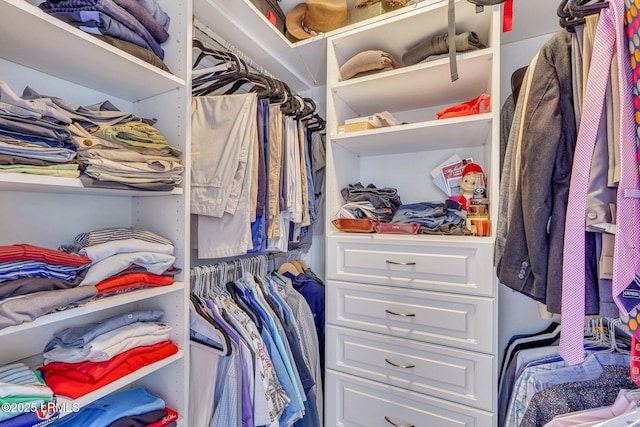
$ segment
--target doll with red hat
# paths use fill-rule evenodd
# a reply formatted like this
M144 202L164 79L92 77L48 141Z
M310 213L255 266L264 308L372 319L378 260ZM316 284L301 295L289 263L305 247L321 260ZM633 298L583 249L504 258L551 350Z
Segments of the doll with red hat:
M485 173L478 163L468 162L464 168L459 182L460 194L456 196L452 196L451 198L458 201L462 206L462 210L467 210L471 200L474 196L474 192L478 191L485 192L485 188L477 188L478 175ZM486 194L479 194L475 197L486 197Z

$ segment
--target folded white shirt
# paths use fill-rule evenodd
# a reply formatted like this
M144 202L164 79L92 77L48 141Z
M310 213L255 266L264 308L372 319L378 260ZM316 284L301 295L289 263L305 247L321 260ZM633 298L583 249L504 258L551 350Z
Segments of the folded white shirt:
M114 255L122 253L149 252L174 255L174 246L169 244L165 244L150 242L139 239L122 239L85 247L80 250L79 253L88 257L95 263Z
M87 345L82 347L63 347L57 346L43 354L45 364L57 362L75 363L85 361L99 362L108 360L121 353L135 347L152 345L164 341L168 340L172 328L168 324L160 322L136 322L108 332L97 337Z
M176 258L172 255L152 252L134 252L118 254L106 258L94 264L89 268L85 277L81 283L80 286L93 285L122 271L135 264L145 268L152 274L161 274L174 264Z

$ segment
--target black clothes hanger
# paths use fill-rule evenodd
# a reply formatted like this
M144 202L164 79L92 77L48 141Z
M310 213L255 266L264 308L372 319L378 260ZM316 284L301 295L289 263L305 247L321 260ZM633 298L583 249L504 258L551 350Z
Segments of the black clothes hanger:
M561 27L570 32L575 32L575 26L583 25L585 21L583 17L581 18L572 15L569 6L569 2L573 0L561 0L561 1L557 9L557 14L559 18L559 23Z
M569 0L568 4L571 15L577 18L583 18L589 15L597 14L603 9L609 7L608 1L600 0Z
M316 113L313 116L312 121L308 122L307 126L307 130L310 132L315 132L324 130L326 126L326 124L325 120Z
M204 303L198 296L191 294L190 298L194 308L197 314L198 315L209 323L221 334L225 341L226 352L225 356L231 355L232 348L231 344L231 340L226 331L219 325L217 321L213 318L203 309ZM209 345L198 340L195 340L200 343L207 346ZM215 349L220 350L219 347Z
M264 325L260 316L253 306L249 302L245 300L244 296L240 292L239 294L236 285L232 282L228 282L226 285L226 289L230 294L235 303L251 318L256 326L261 333Z

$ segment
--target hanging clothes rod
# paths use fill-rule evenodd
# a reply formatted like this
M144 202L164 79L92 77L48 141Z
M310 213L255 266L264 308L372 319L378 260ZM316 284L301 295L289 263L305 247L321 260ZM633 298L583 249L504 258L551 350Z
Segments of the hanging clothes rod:
M257 72L271 78L275 78L272 74L263 67L255 62L254 60L232 44L217 34L217 33L194 17L193 19L194 37L198 36L197 31L210 40L212 43L217 44L223 48L236 55ZM202 40L206 44L207 40Z

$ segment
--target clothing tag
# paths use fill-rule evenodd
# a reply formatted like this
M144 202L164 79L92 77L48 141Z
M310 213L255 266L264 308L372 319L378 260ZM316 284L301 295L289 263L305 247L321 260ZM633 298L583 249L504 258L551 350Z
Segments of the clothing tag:
M620 295L620 301L626 310L630 312L636 308L640 302L640 278L636 273L635 279L624 289Z
M512 30L513 26L513 0L509 0L504 4L503 11L503 32L508 32Z
M269 21L274 25L276 25L277 21L276 15L270 10L268 11L266 16Z
M628 289L627 289L623 291L622 296L626 298L639 299L640 299L640 290Z

